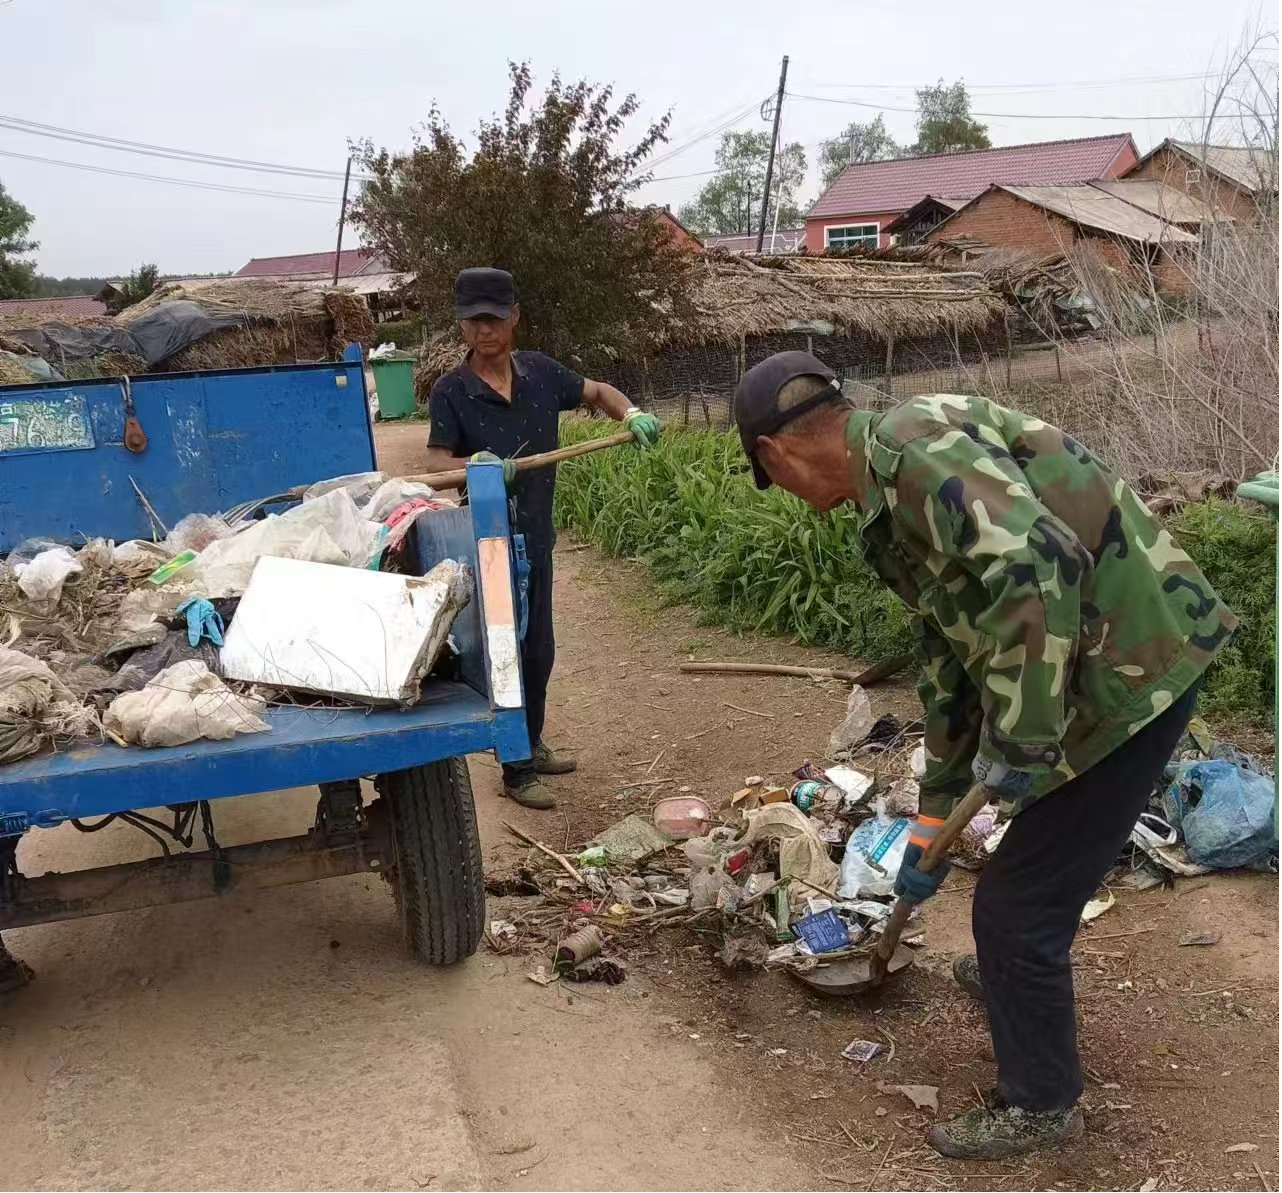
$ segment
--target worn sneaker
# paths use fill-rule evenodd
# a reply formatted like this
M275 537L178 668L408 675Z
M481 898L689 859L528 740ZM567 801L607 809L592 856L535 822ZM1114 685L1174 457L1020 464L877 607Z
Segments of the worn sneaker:
M533 757L534 771L539 774L556 775L569 773L577 770L577 759L568 755L558 755L541 740L534 746Z
M926 1136L930 1145L944 1157L959 1159L996 1160L1076 1140L1084 1134L1084 1122L1081 1110L1077 1105L1059 1111L1033 1112L1010 1106L995 1093L986 1097L984 1106L975 1108L945 1123L933 1125Z
M985 994L977 959L974 953L955 957L952 967L953 976L958 985L965 993L978 1000L984 1000Z
M533 772L528 772L518 775L504 777L502 787L502 795L525 807L542 810L550 809L556 806L556 799L552 792L542 785Z

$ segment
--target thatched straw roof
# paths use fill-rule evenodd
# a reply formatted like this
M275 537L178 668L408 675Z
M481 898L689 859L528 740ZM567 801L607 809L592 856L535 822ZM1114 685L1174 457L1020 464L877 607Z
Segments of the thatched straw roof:
M696 317L673 321L664 338L649 351L717 344L737 345L742 337L760 337L799 331L833 335L858 330L881 340L976 332L1003 315L1007 304L980 273L955 269L919 259L924 253L829 257L773 255L757 257L712 252L693 262L691 301ZM458 341L451 334L436 341L422 353L415 377L417 395L423 400L437 378L457 365L463 354Z
M745 257L712 255L696 263L693 302L700 315L697 323L674 327L668 338L672 344L736 343L742 336L762 336L803 329L802 324L829 324L837 331L858 330L883 339L976 331L1001 314L1005 304L978 273L946 270L924 263L900 260L794 256Z
M50 364L66 372L70 363L76 377L146 372L150 371L245 367L337 358L347 343L372 344L376 333L365 299L346 289L325 289L264 278L221 278L168 283L115 316L52 321L46 324L14 316L0 320L0 330L48 359ZM164 320L170 303L194 303L223 327L205 334L207 326L168 350L152 351L140 346L146 321ZM57 349L73 329L86 333L76 351ZM192 307L171 307L170 311L191 311Z

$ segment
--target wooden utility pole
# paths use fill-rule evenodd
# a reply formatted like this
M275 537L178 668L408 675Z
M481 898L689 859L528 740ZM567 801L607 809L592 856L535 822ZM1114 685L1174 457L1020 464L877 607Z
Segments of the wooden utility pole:
M338 229L336 251L334 261L332 285L336 287L339 277L343 235L348 196L351 168L351 157L349 156L346 163Z
M771 183L779 133L782 105L785 92L789 56L785 55L782 60L781 71L773 117L772 136L768 158L756 251L759 255L762 252L766 227Z

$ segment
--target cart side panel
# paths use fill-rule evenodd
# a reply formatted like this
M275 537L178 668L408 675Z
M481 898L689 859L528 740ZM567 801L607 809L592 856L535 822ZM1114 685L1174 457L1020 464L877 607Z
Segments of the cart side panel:
M374 469L374 449L358 346L340 362L171 374L0 387L0 555L26 538L38 536L73 542L100 535L118 540L153 537L153 526L130 481L136 482L168 527L191 512L213 513L238 503L329 477ZM147 447L135 455L123 445L127 396L148 439Z

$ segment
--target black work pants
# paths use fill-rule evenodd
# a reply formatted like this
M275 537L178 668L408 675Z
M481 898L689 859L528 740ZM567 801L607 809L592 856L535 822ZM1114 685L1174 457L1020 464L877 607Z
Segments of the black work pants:
M521 658L528 733L531 751L541 739L544 725L547 689L555 658L552 600L553 569L550 549L545 556L531 558L528 593L528 617L526 634L521 646ZM504 766L505 779L527 776L533 769L532 760Z
M976 888L971 917L998 1070L997 1090L1007 1103L1031 1111L1062 1110L1078 1100L1084 1088L1078 1054L1070 950L1082 911L1116 860L1186 727L1196 704L1196 686L1102 761L1015 816Z

